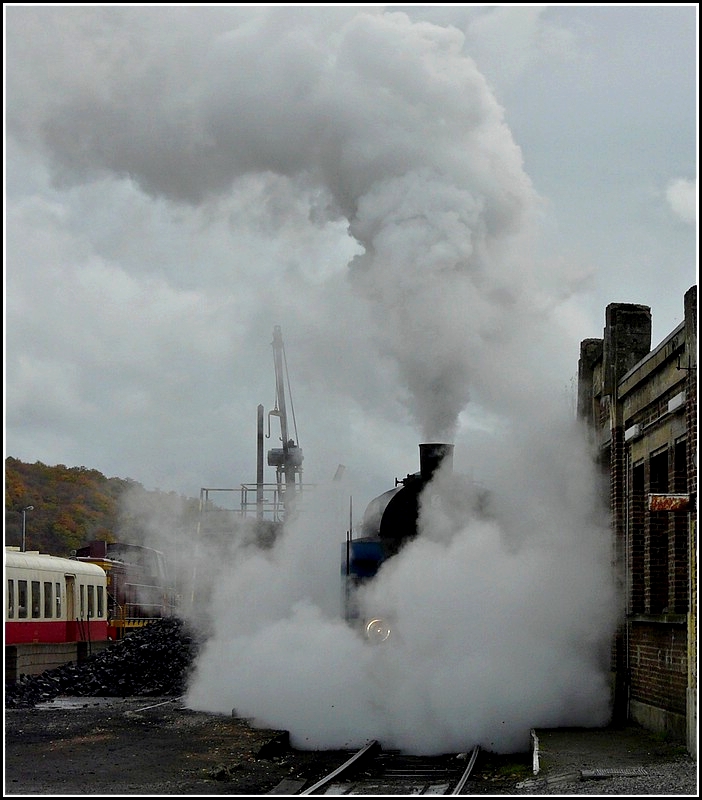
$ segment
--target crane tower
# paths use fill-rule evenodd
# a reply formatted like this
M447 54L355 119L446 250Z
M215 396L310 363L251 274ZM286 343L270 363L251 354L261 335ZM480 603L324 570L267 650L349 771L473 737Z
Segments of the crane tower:
M280 326L275 326L272 340L276 389L275 408L268 413L268 438L270 438L270 416L278 417L280 424L280 435L281 447L268 449L267 464L276 468L276 481L278 494L281 499L285 518L294 512L296 499L301 483L303 455L297 439L297 433L282 335ZM257 500L257 514L262 515L263 499L263 440L262 429L263 419L262 406L259 406L258 421ZM295 437L291 437L286 400L286 381L290 397L291 419Z

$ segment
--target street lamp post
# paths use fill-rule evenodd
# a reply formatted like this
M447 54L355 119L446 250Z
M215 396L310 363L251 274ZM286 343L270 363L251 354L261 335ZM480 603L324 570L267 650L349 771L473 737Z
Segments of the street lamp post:
M25 553L26 547L26 512L34 510L34 505L30 505L23 508L22 511L22 542L21 551Z

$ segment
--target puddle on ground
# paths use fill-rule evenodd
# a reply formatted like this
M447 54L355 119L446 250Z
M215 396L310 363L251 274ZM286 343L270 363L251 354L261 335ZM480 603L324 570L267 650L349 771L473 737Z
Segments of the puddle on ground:
M97 697L63 697L36 704L34 707L40 710L71 710L89 707L104 706L111 706L115 704L124 702L123 698Z
M41 710L76 710L86 708L104 707L108 708L118 706L127 713L147 710L172 703L176 707L181 708L182 697L172 697L165 699L158 697L141 697L137 696L127 697L97 697L60 697L44 702L35 704L35 708Z

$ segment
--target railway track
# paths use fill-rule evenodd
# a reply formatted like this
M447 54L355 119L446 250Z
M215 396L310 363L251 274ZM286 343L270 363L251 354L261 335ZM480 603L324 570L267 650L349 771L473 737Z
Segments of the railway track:
M308 787L303 781L284 781L268 794L309 795L432 795L463 794L476 762L480 749L477 745L471 753L433 757L409 756L393 751L383 751L378 741L371 741L338 767Z

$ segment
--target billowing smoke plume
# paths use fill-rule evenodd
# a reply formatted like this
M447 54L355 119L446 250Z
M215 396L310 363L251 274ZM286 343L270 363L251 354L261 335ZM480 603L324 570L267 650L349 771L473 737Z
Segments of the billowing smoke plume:
M59 181L72 182L108 174L128 176L147 192L179 202L201 204L227 194L235 182L250 174L281 176L315 198L309 213L318 225L341 216L364 252L350 264L351 284L370 304L373 345L394 363L423 440L454 440L459 414L471 396L471 387L485 383L508 338L520 339L539 323L544 302L535 289L550 282L537 280L527 249L537 200L502 112L473 61L463 51L464 35L456 28L414 23L403 13L349 8L300 8L259 10L241 9L139 9L61 9L55 21L51 8L39 16L26 13L27 39L41 42L56 25L86 37L83 49L53 39L31 56L46 59L46 69L33 72L53 85L54 103L33 107L31 91L14 90L24 98L7 122L17 137L47 149ZM269 186L274 214L276 185Z
M7 123L16 138L47 150L60 182L84 181L103 175L127 176L150 195L178 204L209 207L255 175L268 193L271 218L280 212L279 199L297 192L310 198L309 219L320 227L343 219L360 247L344 282L331 280L327 299L362 298L369 313L347 328L349 353L357 339L374 343L367 359L387 365L387 387L400 396L416 421L417 441L456 441L462 413L475 401L491 409L491 433L467 454L455 453L473 476L490 476L490 512L478 514L450 484L424 514L422 535L386 565L364 602L392 618L396 633L384 647L369 647L340 618L340 553L345 531L343 486L320 487L312 509L293 523L273 548L237 547L208 574L212 635L200 659L188 700L193 707L248 716L262 724L287 728L297 746L342 747L372 738L415 752L459 750L476 743L502 751L523 746L532 725L602 724L608 717L607 654L614 602L610 579L607 529L599 513L600 497L585 447L547 381L547 362L559 335L549 311L570 289L568 276L534 260L530 252L539 203L505 119L456 28L412 21L405 13L354 7L85 8L22 10L26 36L47 68L33 71L54 89L52 104L34 105L32 86L10 88L27 102L16 106ZM76 41L86 31L85 48L61 47L56 25ZM8 60L27 56L16 42ZM397 464L398 475L417 470L413 464Z

